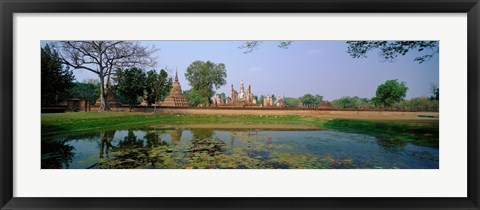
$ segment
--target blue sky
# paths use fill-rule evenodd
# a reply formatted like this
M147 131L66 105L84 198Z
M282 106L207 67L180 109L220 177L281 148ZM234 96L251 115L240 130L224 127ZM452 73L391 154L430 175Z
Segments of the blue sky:
M190 88L184 76L186 68L195 60L210 61L217 63L224 63L227 71L227 84L218 90L217 93L225 92L229 96L231 83L238 90L242 79L246 89L250 83L254 95L274 94L278 96L299 97L307 93L322 95L325 100L332 100L345 96L356 96L370 98L374 96L377 86L387 80L394 79L406 82L408 87L407 98L431 95L430 86L439 83L439 65L438 54L429 61L419 64L413 60L418 54L414 52L401 56L394 62L386 62L381 59L376 51L369 53L367 58L356 59L347 54L347 45L345 41L294 41L288 49L277 48L278 41L263 41L259 47L251 53L245 54L243 50L238 48L243 42L239 41L144 41L143 45L154 45L159 49L157 70L167 68L172 76L177 68L183 91ZM82 70L74 70L75 75L78 81L90 78L97 78L95 74Z

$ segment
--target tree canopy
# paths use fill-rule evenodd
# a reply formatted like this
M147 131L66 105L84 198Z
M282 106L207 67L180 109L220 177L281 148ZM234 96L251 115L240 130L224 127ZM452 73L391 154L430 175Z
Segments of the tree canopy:
M95 103L98 98L100 91L99 87L100 85L98 81L96 80L91 80L89 81L79 82L75 82L71 88L69 89L68 94L73 98L83 99L87 99L91 104Z
M422 63L431 59L434 55L439 53L439 45L438 41L347 41L348 46L347 53L351 55L354 58L366 58L368 53L373 50L378 49L379 51L379 55L386 61L393 61L400 55L405 55L410 52L415 51L424 53L413 60L419 63Z
M110 110L106 99L109 86L110 78L114 73L116 69L119 69L135 67L154 67L156 64L156 58L152 56L158 49L154 47L148 47L142 46L140 42L136 41L63 41L59 43L62 50L61 56L62 60L62 63L75 69L83 69L95 73L98 77L100 81L100 111Z
M205 104L208 105L210 104L210 98L214 96L215 90L226 84L226 80L225 79L227 76L225 65L222 63L217 64L210 61L205 61L207 62L197 60L188 66L186 71L185 76L191 87L195 90L197 94L205 100Z
M422 54L414 59L415 62L422 63L428 61L433 58L433 56L439 53L439 45L438 41L347 41L348 46L347 53L354 58L366 58L368 53L378 48L379 54L386 61L392 62L400 55L405 55L408 53L413 51L422 52ZM245 41L242 45L237 48L244 50L245 54L253 52L256 49L262 44L262 41ZM288 49L292 45L292 41L279 41L278 47L284 49Z
M72 71L62 65L61 58L56 50L52 50L48 44L43 48L41 48L41 101L42 105L55 104L66 98L66 93L69 88L73 86L73 82L75 78Z
M284 100L287 106L292 108L294 107L298 107L298 106L301 102L302 101L298 98L287 97L285 98L284 99Z
M169 92L172 86L172 78L168 78L168 73L164 70L162 69L159 74L155 70L151 70L147 72L146 78L145 99L148 105L154 104L159 101L163 101Z
M376 92L376 96L372 98L373 102L377 105L381 105L385 107L389 107L393 104L401 101L405 98L408 88L405 82L400 82L399 83L397 79L393 80L389 80L382 84L380 84L377 88Z
M357 96L352 97L346 96L347 97L342 97L339 99L334 100L331 102L332 108L339 109L367 109L374 108L374 105L369 102L369 99L365 98L361 98Z
M124 96L129 106L131 111L132 107L139 104L141 98L144 94L144 92L146 85L146 76L145 72L141 69L137 68L131 68L124 70L120 70L122 69L117 70L116 77L115 79L117 83L116 87L118 92Z

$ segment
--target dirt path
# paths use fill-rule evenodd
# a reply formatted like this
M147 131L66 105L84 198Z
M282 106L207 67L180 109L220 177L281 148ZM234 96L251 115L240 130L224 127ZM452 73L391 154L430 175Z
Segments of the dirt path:
M233 110L211 109L161 109L156 112L170 114L191 114L214 115L253 115L266 116L264 115L273 116L285 116L289 115L298 116L309 116L333 119L341 118L350 119L361 119L384 120L438 120L439 114L438 112L412 112L390 111L340 111L318 110L245 110ZM424 117L420 116L431 116L434 118Z

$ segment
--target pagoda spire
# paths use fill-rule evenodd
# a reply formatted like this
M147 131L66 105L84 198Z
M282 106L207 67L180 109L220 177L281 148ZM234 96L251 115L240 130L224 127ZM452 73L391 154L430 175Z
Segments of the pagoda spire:
M178 70L176 68L176 72L175 81L178 82Z

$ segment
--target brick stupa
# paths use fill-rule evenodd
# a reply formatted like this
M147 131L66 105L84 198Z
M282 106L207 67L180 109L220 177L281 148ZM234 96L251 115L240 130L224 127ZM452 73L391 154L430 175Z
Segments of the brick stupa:
M189 105L187 98L183 95L182 90L180 84L178 80L178 72L176 72L175 80L172 87L170 91L170 93L160 105L160 106L167 107L188 107Z

